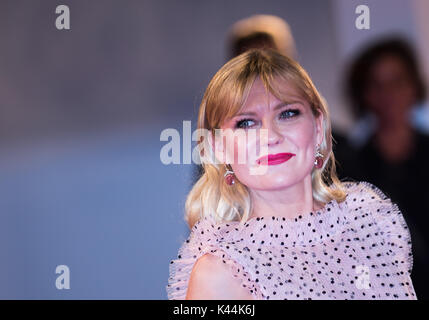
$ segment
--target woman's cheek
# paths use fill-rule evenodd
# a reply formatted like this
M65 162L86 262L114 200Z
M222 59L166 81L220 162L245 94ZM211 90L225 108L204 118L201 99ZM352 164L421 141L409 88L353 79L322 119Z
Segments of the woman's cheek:
M290 137L293 141L302 148L306 148L311 145L313 144L315 137L313 133L314 132L315 124L311 119L307 119L307 121L304 121L298 126L289 132L291 132Z
M265 154L268 153L266 143L267 145L267 141L265 141L265 148L262 146L264 146L263 137L261 141L261 134L264 135L262 134L264 133L259 130L255 130L255 131L248 135L247 146L247 158L249 162L250 165L254 165L256 160L257 159L263 154L261 153Z
M234 143L234 162L235 164L244 165L242 164L247 165L248 161L247 152L248 154L249 147L245 139L236 139Z

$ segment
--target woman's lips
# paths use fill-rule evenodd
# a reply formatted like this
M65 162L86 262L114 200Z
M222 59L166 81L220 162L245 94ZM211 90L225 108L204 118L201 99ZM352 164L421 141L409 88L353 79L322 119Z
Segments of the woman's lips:
M275 165L280 164L289 160L291 157L295 156L295 154L289 153L279 153L277 154L270 154L266 156L264 156L258 159L257 162L259 164L263 163L264 164L271 165Z

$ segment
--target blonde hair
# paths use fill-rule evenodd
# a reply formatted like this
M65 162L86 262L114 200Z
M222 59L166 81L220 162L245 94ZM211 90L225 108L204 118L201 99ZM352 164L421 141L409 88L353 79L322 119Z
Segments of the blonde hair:
M332 142L331 127L328 109L307 73L297 62L271 49L252 49L228 61L212 78L205 92L199 109L197 129L213 133L222 126L225 120L235 116L243 106L253 84L257 78L261 79L266 89L279 99L283 100L280 92L274 83L286 82L295 86L302 96L309 102L312 112L315 117L322 115L324 136L319 150L324 156L323 166L319 169L313 168L311 175L312 180L313 198L319 202L326 203L334 199L338 202L344 201L346 194L344 189L336 174L335 159L332 149ZM252 207L250 195L247 187L238 181L232 186L226 184L224 177L226 169L225 164L217 164L206 159L213 159L213 151L205 136L199 147L203 150L204 155L199 154L204 171L202 175L188 194L185 205L185 219L191 229L200 218L209 216L220 222L236 221L245 222L250 218Z

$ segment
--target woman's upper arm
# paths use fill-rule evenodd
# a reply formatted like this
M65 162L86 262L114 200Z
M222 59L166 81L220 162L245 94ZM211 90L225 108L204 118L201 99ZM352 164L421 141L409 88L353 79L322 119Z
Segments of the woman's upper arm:
M246 289L242 287L240 281L234 277L229 267L218 257L211 254L205 254L197 260L192 270L189 281L187 290L186 299L191 300L252 300L253 296Z

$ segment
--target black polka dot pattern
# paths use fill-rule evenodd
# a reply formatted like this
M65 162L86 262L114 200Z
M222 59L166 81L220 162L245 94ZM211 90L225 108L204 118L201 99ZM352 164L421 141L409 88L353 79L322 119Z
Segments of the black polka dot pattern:
M166 289L169 299L180 300L185 299L190 274L197 259L207 253L217 256L230 267L232 275L240 280L242 286L248 290L255 299L275 300L300 299L306 300L327 299L390 299L417 299L410 276L413 262L411 246L411 238L406 222L397 205L375 186L365 181L359 182L343 182L348 195L344 202L330 201L321 210L300 214L293 220L273 216L260 218L252 218L245 222L217 222L211 217L202 218L194 225L188 238L179 250L178 258L170 262L170 275Z

